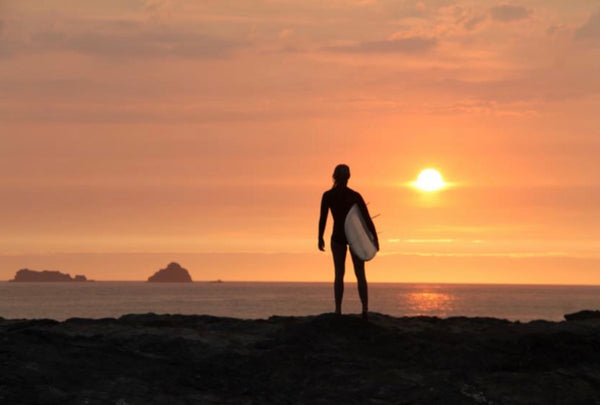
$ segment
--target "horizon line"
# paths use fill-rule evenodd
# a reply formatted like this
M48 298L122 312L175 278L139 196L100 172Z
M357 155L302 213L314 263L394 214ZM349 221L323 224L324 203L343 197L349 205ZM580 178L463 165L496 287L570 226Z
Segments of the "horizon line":
M113 283L121 282L128 283L137 283L166 284L168 285L177 284L204 283L209 284L243 283L278 283L282 284L286 283L290 284L294 283L317 284L333 284L333 281L305 281L273 280L226 280L222 279L194 280L190 282L150 282L147 280L101 280L91 279L86 281L41 281L37 282L33 281L24 281L16 282L9 280L0 280L0 283L23 284L73 284L78 285L83 284L100 282ZM520 283L490 282L486 283L480 282L457 282L407 281L370 281L368 285L387 284L397 284L414 285L418 284L435 285L454 285L477 286L522 286L571 287L600 287L600 284L575 284L567 283L563 284L549 283ZM352 281L344 281L348 284L356 284L356 280Z

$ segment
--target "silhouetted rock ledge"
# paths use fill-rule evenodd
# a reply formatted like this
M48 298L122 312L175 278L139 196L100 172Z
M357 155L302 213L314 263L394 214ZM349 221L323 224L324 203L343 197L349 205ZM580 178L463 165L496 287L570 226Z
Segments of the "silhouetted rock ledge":
M172 262L164 269L159 270L155 274L148 278L148 282L192 282L191 277L186 269L182 268L178 263Z
M570 314L565 314L564 317L567 321L575 321L593 319L600 319L600 311L596 310L594 311L588 310L585 310Z
M47 320L0 320L0 403L6 404L401 404L596 404L600 400L600 319L565 322L534 321L526 324L490 318L438 318L426 317L396 318L374 313L368 322L352 315L336 316L331 314L303 317L272 317L267 320L245 320L204 316L162 315L126 315L118 319L72 319L62 322Z
M38 271L27 269L22 269L16 272L15 277L11 282L85 282L89 280L83 275L76 275L73 279L69 274L65 274L55 270L48 270Z

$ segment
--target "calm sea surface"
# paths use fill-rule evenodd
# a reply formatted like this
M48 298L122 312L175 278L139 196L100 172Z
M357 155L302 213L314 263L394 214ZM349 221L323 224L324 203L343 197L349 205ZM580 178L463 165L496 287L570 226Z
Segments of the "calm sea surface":
M272 283L244 282L169 284L133 282L49 283L16 283L0 282L0 318L48 318L63 320L72 317L86 317L91 318L114 317L129 313L160 313L203 314L244 318L266 318L272 315L312 315L333 311L333 292L331 283ZM564 314L584 309L600 309L600 286L524 286L433 284L384 284L370 283L370 310L396 316L428 315L444 317L453 316L489 316L524 321L537 319L562 320ZM346 283L343 311L347 313L360 313L360 304L354 283Z

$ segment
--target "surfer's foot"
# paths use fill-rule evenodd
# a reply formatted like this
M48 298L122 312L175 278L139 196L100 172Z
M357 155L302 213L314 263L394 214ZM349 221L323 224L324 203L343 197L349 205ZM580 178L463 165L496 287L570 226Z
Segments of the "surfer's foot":
M334 313L339 316L341 316L341 314L342 314L340 309L336 309Z
M362 314L362 318L363 320L368 321L369 317L368 312L369 311L363 310Z

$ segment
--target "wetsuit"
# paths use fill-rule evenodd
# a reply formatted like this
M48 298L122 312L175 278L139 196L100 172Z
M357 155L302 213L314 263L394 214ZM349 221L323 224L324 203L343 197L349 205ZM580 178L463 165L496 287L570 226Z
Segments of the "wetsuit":
M366 205L361 195L357 192L345 186L336 186L324 193L322 199L321 204L319 226L319 239L322 239L325 229L328 211L331 210L334 222L331 240L340 244L346 245L347 243L344 226L346 216L353 205L357 204L369 229L376 239L377 246L378 246L377 235L375 228L370 216Z
M341 308L344 289L343 282L345 271L345 262L348 242L345 233L345 220L348 213L354 204L357 204L367 226L374 236L377 248L380 249L374 225L371 219L364 201L360 194L344 185L338 185L325 192L322 197L319 224L319 249L323 250L324 246L323 236L327 219L328 211L331 210L334 221L331 243L335 272L334 288L336 313L341 314ZM368 290L365 272L365 262L357 256L351 252L359 295L361 300L363 318L367 319L368 307Z

